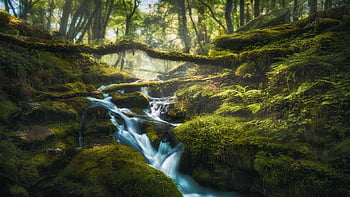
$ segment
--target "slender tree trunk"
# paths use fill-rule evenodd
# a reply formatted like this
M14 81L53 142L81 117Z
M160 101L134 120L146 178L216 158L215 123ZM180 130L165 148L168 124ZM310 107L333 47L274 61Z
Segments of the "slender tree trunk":
M298 15L299 15L298 12L298 0L293 0L293 21L295 21L299 20Z
M104 35L100 35L102 34L102 2L99 0L95 0L94 3L95 3L95 7L94 8L96 12L95 13L92 24L92 41L94 42L98 41L97 42L101 39L104 38Z
M258 17L260 14L260 1L258 0L254 0L253 10L254 14L254 18Z
M59 32L63 35L65 36L67 33L68 20L72 9L72 0L66 0L64 5L63 12L61 18Z
M10 11L9 6L10 8L9 4L9 0L4 0L5 11L8 12Z
M188 35L187 22L186 17L186 13L185 0L179 0L177 1L178 5L178 10L177 8L178 14L179 36L182 40L184 44L184 47L183 52L185 53L189 53L190 47L190 41Z
M69 24L68 32L66 34L67 38L70 39L75 39L77 34L85 27L88 22L89 18L92 16L89 9L88 10L88 5L89 5L91 0L83 0L81 3L79 8L75 11Z
M317 0L308 0L309 14L310 15L311 15L317 12Z
M102 33L100 34L105 35L106 33L106 31L107 25L109 21L112 10L114 4L114 0L107 0L105 12L106 13L102 20L102 31L101 29Z
M233 25L231 11L232 13L233 4L233 0L226 0L225 13L225 18L227 29L227 34L232 34L234 31Z
M194 30L197 38L197 42L200 49L198 50L198 54L204 54L204 49L203 49L201 37L199 33L195 23L193 19L192 12L192 8L189 0L187 0L188 10L190 19Z
M269 6L271 11L275 9L276 5L276 0L271 0Z
M209 6L211 5L209 5L202 0L199 0L200 3L206 7L207 7L213 19L217 22L219 26L223 28L226 33L227 31L226 27L221 23L221 22L215 15L215 13L211 7Z
M240 26L243 26L245 23L245 2L244 0L240 0L240 4L239 2L240 8Z
M52 1L49 3L49 8L48 12L49 14L47 18L46 29L49 30L51 29L51 19L53 15L53 10L54 10L56 6L54 0L50 0Z
M280 0L280 4L281 8L286 8L286 0Z
M324 10L325 8L325 10L331 8L332 6L332 0L325 0Z
M251 6L248 2L246 5L246 9L244 10L246 10L245 14L245 18L246 22L249 22L251 19L251 13L250 15Z

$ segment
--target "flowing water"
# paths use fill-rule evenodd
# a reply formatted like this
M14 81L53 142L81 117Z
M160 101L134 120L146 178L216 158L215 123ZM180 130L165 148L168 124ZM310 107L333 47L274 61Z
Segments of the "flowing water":
M150 109L145 110L147 117L133 112L126 108L119 108L110 100L112 99L109 95L105 94L104 99L90 98L86 98L92 103L90 107L102 107L107 109L110 117L111 122L116 126L116 132L112 135L116 141L121 144L130 146L137 150L141 154L143 155L149 165L159 170L172 179L178 188L185 197L226 197L241 196L235 193L217 192L203 187L199 185L189 176L183 174L178 171L178 167L180 159L185 147L182 143L179 143L173 147L171 147L169 142L160 142L158 150L153 147L147 135L141 133L138 126L140 122L151 119L164 123L171 124L172 126L176 126L176 124L169 123L163 120L162 118L168 107L171 103L170 101L171 97L159 98L151 98ZM80 135L79 140L80 145L82 145L82 138ZM132 114L132 117L125 115L128 114Z

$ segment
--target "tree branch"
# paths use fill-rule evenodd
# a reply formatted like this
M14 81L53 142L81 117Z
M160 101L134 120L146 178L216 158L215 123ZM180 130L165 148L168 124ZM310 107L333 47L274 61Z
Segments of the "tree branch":
M52 43L34 42L26 41L16 37L16 36L0 33L0 41L3 41L31 49L45 51L55 52L76 53L87 53L100 55L104 55L109 54L118 53L130 50L140 50L145 52L149 56L153 58L176 61L181 61L192 62L197 64L206 65L213 65L220 66L228 68L235 68L238 63L238 55L233 53L227 54L228 55L216 56L194 55L187 53L164 51L157 50L150 47L142 43L129 40L122 40L115 44L107 45L85 45L81 44L59 43Z

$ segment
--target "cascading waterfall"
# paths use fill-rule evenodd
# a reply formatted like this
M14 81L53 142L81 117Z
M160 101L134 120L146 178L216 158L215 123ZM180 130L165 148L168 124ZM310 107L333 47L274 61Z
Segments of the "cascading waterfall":
M146 118L126 108L119 108L110 100L112 99L109 95L105 94L104 99L90 98L86 98L92 103L91 107L103 107L107 109L110 117L111 122L115 125L116 131L113 136L116 141L121 144L130 146L143 155L149 165L161 171L173 180L181 192L186 197L230 197L239 195L235 193L217 192L210 190L199 185L189 176L179 173L178 169L179 161L184 150L184 146L181 142L174 147L171 147L169 142L160 142L158 150L153 147L147 135L141 133L138 127L138 123ZM168 100L172 97L164 98L154 98L150 97L152 101L150 103L151 109L146 111L148 118L164 123L165 121L161 119L163 111L164 113L167 106L172 103ZM124 113L132 114L134 116L130 117ZM82 143L82 139L80 137L78 142ZM102 86L99 90L103 90ZM176 123L171 125L176 126Z

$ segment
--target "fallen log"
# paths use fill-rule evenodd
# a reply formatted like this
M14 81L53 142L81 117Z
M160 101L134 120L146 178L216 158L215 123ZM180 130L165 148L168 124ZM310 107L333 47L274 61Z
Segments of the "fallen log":
M234 53L230 53L225 55L217 56L194 55L187 53L164 51L159 50L151 48L145 44L138 42L130 40L121 40L115 44L105 45L88 45L68 43L60 43L56 42L50 43L50 41L46 42L33 42L22 39L13 35L5 34L0 32L0 40L3 41L27 48L37 50L53 52L78 53L87 53L92 54L103 55L117 53L130 50L140 50L145 52L149 56L153 58L169 60L176 61L182 61L191 62L202 65L215 65L224 67L229 68L235 68L238 63L238 55Z

